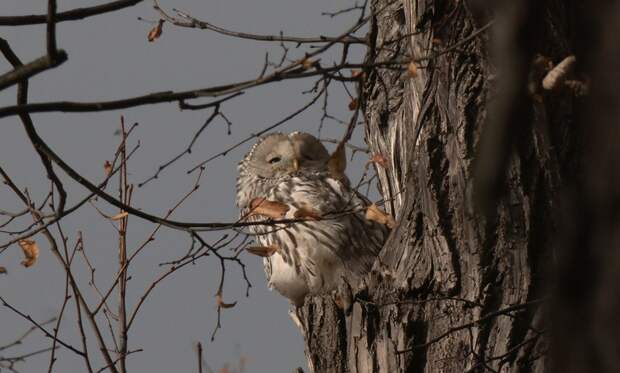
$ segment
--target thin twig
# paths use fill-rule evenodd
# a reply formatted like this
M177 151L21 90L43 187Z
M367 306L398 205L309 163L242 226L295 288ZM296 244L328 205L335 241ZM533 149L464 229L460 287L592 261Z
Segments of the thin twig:
M161 8L156 0L153 0L155 10L159 12L162 17L167 21L177 26L189 28L195 28L213 31L220 34L233 37L258 41L277 42L287 42L299 44L318 43L325 43L332 42L350 44L366 44L366 39L349 35L342 37L330 37L326 36L312 37L298 37L279 35L265 35L253 34L229 30L198 19L176 9L173 9L180 18L176 18L171 16Z
M15 313L28 321L33 324L36 328L44 333L47 337L52 339L56 339L58 343L79 355L83 355L84 353L67 343L63 341L59 338L55 338L53 334L47 331L43 326L43 325L37 322L28 315L22 312L10 304L0 295L0 302L2 302L2 305L6 307Z
M407 349L397 351L397 354L400 354L413 351L417 349L425 348L437 342L458 331L466 329L483 323L499 316L540 304L546 299L539 299L523 303L510 306L504 308L487 314L480 318L471 322L450 328L444 332L437 336L422 344L419 344Z

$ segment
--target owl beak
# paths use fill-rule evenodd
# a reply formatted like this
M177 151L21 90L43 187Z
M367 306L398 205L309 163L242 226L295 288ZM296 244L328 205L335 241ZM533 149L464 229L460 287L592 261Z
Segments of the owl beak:
M297 172L299 169L299 163L298 159L294 158L292 162L292 167L291 172Z

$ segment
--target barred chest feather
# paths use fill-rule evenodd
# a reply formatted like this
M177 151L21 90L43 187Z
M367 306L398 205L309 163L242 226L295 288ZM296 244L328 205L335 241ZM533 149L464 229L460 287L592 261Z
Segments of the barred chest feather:
M260 244L266 246L276 245L279 250L272 256L263 260L269 285L297 305L302 305L306 295L324 293L335 288L342 277L349 277L364 274L369 270L384 241L387 232L385 228L365 219L363 213L365 208L364 203L346 186L339 181L323 175L299 175L282 179L270 185L262 184L258 181L245 191L244 195L238 195L238 199L250 200L256 197L263 197L284 203L291 207L284 218L294 220L296 211L309 208L323 218L315 221L311 220L289 224L263 225L251 226L250 229Z
M309 272L307 266L303 269L296 263L292 263L285 259L284 255L277 253L270 257L264 259L265 270L268 274L269 279L268 283L270 288L274 289L287 298L294 304L299 306L303 304L304 299L307 294L319 294L330 290L336 287L339 277L343 274L342 270L343 266L338 257L326 250L314 250L313 257L304 257L304 251L309 251L310 247L298 246L296 249L302 253L300 262L311 261L318 264L319 268L315 273Z

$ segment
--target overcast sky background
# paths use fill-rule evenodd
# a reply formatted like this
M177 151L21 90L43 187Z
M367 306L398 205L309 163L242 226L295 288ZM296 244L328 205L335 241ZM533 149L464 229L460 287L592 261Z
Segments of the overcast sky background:
M155 91L194 89L257 77L267 51L277 59L281 54L278 45L224 37L208 31L181 29L165 23L162 38L151 44L145 38L152 25L136 20L140 17L158 19L148 0L136 7L75 22L64 22L58 25L58 46L68 52L69 60L57 69L40 74L30 81L30 102L67 100L88 101L116 99ZM252 286L249 299L245 297L245 285L236 266L227 271L225 301L238 301L237 306L223 313L222 326L214 342L208 341L216 320L215 292L220 272L218 262L209 258L180 271L160 284L146 303L130 335L130 349L145 349L127 359L130 372L196 371L195 342L204 342L208 365L215 370L243 355L249 358L246 372L290 372L295 366L305 366L302 337L288 315L288 301L267 289L260 259L243 254ZM185 148L196 129L200 127L211 111L179 111L176 104L164 104L114 112L75 114L40 114L32 116L41 136L77 170L94 182L103 179L103 162L111 158L120 138L115 135L122 113L128 123L141 123L129 144L139 139L142 146L130 163L130 179L137 183L149 177L161 164ZM192 185L195 176L184 173L188 168L293 112L310 99L299 92L312 87L313 80L289 82L248 91L245 95L223 106L223 110L233 123L230 137L222 120L215 121L197 142L192 154L149 185L134 191L134 205L149 212L163 215ZM350 15L332 19L321 15L321 11L333 11L354 5L352 1L262 0L160 0L164 8L178 8L217 25L249 33L306 35L338 35L355 21ZM28 269L20 267L21 253L16 244L0 255L0 264L8 269L8 275L0 275L0 295L40 322L56 315L62 302L65 275L41 236L36 237L42 249L38 264ZM177 220L206 221L232 221L238 216L234 202L236 165L251 143L209 164L200 190L174 216ZM0 119L0 163L20 187L26 187L38 201L47 193L48 181L17 117ZM87 252L97 268L97 280L102 289L109 285L117 267L117 236L111 225L87 205L62 222L72 244L78 231L83 231ZM188 235L164 228L153 244L139 256L130 272L129 296L131 306L162 269L157 264L181 256L189 245ZM0 36L7 40L24 63L45 54L45 25L0 28ZM0 345L11 341L30 326L6 308L0 308ZM1 0L1 15L45 13L46 0ZM316 134L321 112L321 102L306 113L281 128L284 132L303 130ZM348 95L335 84L330 92L330 113L348 120ZM77 356L61 348L55 372L82 372L85 366ZM153 226L132 218L128 236L130 249L146 238ZM80 346L71 303L63 322L61 338ZM17 367L26 373L47 370L49 354L42 354ZM17 210L23 207L5 186L0 189L0 209ZM75 268L83 291L93 303L97 299L88 287L86 267L78 261ZM40 334L33 334L16 353L50 345ZM59 0L59 11L98 4L104 1ZM63 177L70 195L68 206L85 195L85 189ZM341 138L345 128L338 123L327 122L324 137ZM356 181L366 160L362 154L348 168L349 175ZM0 92L0 106L14 105L16 88ZM113 215L118 210L99 202L103 210ZM9 71L10 65L0 58L0 72ZM214 242L222 233L205 234L206 240ZM361 144L362 129L357 129L354 143ZM9 235L0 233L0 242L7 242ZM301 49L290 57L302 57ZM92 355L98 353L92 342Z

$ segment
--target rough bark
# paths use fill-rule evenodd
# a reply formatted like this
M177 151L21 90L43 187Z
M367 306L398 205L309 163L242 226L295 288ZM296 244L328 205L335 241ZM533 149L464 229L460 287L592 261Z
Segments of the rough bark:
M384 69L369 71L364 87L364 110L366 117L366 139L374 153L381 153L389 162L388 168L378 170L387 208L398 221L363 289L357 293L351 310L341 310L329 296L310 298L297 313L305 340L310 370L317 372L447 372L488 371L543 372L548 366L544 300L548 270L552 266L557 215L553 214L561 187L574 173L573 96L562 92L544 93L527 81L540 82L531 61L537 53L557 63L572 52L570 13L562 1L531 1L521 10L488 9L474 1L374 0L373 9L383 9L375 19L370 33L373 44L367 61L432 56L420 64L415 78L400 70ZM514 42L514 58L490 58L491 42L488 32L478 32L492 19L503 15L510 18L503 31L514 31L514 41L497 36L498 43ZM477 167L489 178L487 209L477 209L474 177ZM486 141L484 156L499 158L494 167L476 159Z

